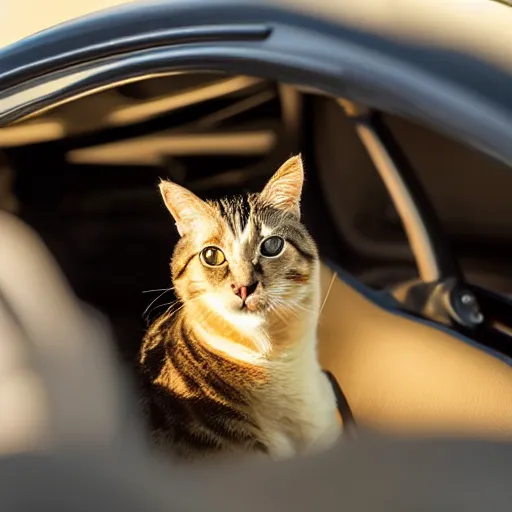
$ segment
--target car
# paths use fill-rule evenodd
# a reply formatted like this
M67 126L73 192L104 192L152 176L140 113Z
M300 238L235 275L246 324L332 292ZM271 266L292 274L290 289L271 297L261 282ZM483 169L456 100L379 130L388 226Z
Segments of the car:
M512 433L512 317L509 233L512 217L507 189L512 152L512 32L505 30L512 20L512 10L506 4L483 0L465 5L412 2L401 12L402 2L368 1L314 4L303 1L170 0L130 3L73 20L21 39L0 49L0 163L4 179L0 203L11 215L3 214L5 259L0 271L10 311L22 310L23 332L42 361L43 381L55 395L51 410L71 439L83 424L85 440L110 439L123 430L117 409L124 393L110 374L114 359L121 354L124 371L132 369L145 325L165 304L146 295L168 284L168 259L173 245L170 223L154 189L159 177L168 177L209 198L258 187L289 154L302 152L308 177L304 199L305 221L317 241L323 258L322 281L325 301L319 328L319 350L322 366L334 374L358 427L392 435L462 435L509 440ZM74 332L77 339L58 358L48 342ZM107 338L107 323L116 342L116 356L86 339ZM73 290L70 294L34 233L41 237ZM111 386L115 390L85 416L90 399ZM100 359L95 384L89 391L85 369ZM33 319L47 319L40 333ZM46 434L61 446L55 431Z

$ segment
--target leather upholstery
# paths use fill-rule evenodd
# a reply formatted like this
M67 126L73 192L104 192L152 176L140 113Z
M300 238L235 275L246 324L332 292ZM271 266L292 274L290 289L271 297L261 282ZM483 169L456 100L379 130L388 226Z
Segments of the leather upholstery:
M401 434L454 434L504 438L512 437L512 368L505 362L482 350L464 338L390 310L372 298L372 292L364 293L337 277L330 288L333 272L328 266L321 266L323 296L330 290L321 315L319 331L319 352L323 367L333 372L343 389L359 424Z

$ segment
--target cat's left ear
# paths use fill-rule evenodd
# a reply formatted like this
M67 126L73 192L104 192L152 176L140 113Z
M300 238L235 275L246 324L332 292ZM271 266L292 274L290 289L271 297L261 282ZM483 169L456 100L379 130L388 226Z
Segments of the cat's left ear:
M300 202L304 179L304 173L302 159L300 154L287 160L271 178L264 188L260 195L260 199L263 203L278 209L292 213L300 218Z

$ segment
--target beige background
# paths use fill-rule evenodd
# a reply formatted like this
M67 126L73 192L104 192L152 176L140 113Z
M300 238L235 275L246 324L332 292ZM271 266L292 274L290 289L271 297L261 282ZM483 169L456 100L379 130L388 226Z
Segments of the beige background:
M21 38L62 22L99 10L122 4L132 3L128 0L21 0L0 0L0 46L9 44Z

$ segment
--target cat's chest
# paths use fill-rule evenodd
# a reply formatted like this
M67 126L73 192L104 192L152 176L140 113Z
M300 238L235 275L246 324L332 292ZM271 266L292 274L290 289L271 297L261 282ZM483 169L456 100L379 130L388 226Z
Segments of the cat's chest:
M272 394L272 399L268 398L265 403L255 408L255 414L271 456L275 458L287 458L293 456L322 450L333 444L341 433L341 427L337 415L336 401L330 385L322 373L314 374L303 386L294 385L287 388L285 383L281 383L281 389L276 389Z

